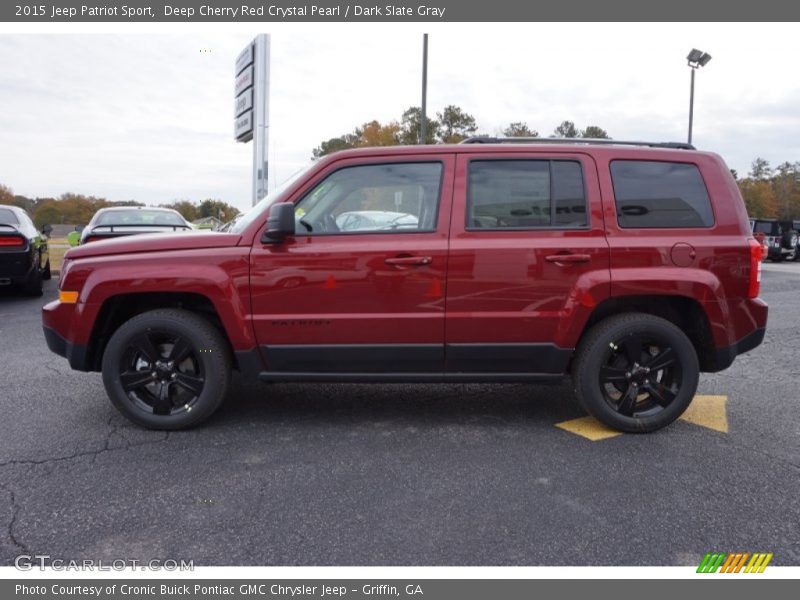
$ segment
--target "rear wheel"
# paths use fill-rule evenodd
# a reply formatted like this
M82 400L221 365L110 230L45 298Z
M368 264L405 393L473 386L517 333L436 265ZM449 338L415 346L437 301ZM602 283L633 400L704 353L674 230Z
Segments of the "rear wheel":
M24 290L27 295L35 297L39 297L43 295L43 279L42 272L38 264L32 269L32 270L24 286Z
M579 346L573 368L573 378L576 395L586 410L604 424L624 432L651 432L669 425L685 411L695 394L699 378L699 366L696 351L688 337L672 323L659 317L636 313L630 313L609 318L596 325L585 337Z
M51 269L50 260L49 257L45 265L44 270L42 277L45 280L50 280L52 276L51 273Z
M131 421L147 428L173 430L194 426L207 418L217 410L225 398L231 377L231 361L226 342L220 332L205 319L191 312L175 309L158 309L141 314L124 323L112 336L104 353L102 364L103 380L110 400Z

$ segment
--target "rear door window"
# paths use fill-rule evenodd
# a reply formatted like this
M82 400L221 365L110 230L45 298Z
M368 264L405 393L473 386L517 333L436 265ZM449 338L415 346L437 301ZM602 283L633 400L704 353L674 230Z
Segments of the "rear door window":
M579 162L566 160L510 159L506 160L474 160L469 162L467 200L468 206L466 230L491 229L580 228L588 226L582 167Z
M700 228L713 226L714 219L709 196L698 167L694 164L658 161L614 160L610 166L615 196L618 223L621 228Z

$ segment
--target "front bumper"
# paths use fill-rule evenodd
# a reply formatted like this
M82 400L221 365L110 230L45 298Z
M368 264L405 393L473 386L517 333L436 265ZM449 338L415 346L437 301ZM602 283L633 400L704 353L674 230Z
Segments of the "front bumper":
M80 337L79 332L75 327L75 322L80 320L80 316L86 305L62 303L57 299L43 306L42 311L42 322L45 339L50 350L58 355L66 358L73 369L83 371L94 371L89 350L88 339Z
M64 338L51 328L44 326L43 329L46 342L49 349L56 354L67 359L72 369L83 371L89 371L89 367L88 354L86 346L70 342Z

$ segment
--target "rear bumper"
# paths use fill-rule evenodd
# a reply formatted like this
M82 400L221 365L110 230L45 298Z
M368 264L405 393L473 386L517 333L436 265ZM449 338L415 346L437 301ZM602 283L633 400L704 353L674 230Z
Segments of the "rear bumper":
M779 259L788 255L791 253L791 249L786 249L781 246L777 247L773 246L769 246L767 254L767 258L774 260Z
M88 371L87 348L83 345L70 342L64 338L51 328L44 326L43 329L46 342L49 349L56 354L67 359L71 367L76 370L84 371Z
M741 336L733 343L727 346L717 347L714 357L714 363L713 368L705 368L704 371L715 372L723 370L729 367L737 356L750 351L762 344L765 335L768 317L768 306L760 297L752 299L743 299L734 305L731 323L736 325L733 329L736 335Z
M30 250L27 249L19 252L12 252L6 251L0 252L0 281L6 284L10 283L14 284L26 282L32 273L34 264Z
M716 359L716 367L715 371L720 371L729 367L737 356L753 349L760 345L765 337L766 327L762 327L754 331L730 346L723 348L717 350Z

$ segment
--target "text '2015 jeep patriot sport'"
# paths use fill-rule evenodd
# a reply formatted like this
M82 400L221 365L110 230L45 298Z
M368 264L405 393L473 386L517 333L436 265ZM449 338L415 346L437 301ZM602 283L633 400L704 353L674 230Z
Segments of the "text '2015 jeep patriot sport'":
M91 244L68 251L59 282L59 299L43 307L44 332L50 349L67 358L73 369L101 372L110 400L131 420L148 428L187 428L210 416L224 400L233 368L263 381L421 382L547 382L571 374L576 394L588 412L609 426L626 431L652 431L671 423L687 408L697 388L699 373L725 370L738 355L762 343L768 308L759 297L761 247L751 235L745 207L731 174L721 157L680 144L608 143L507 143L479 138L469 144L348 150L320 159L241 217L228 233L144 235Z

